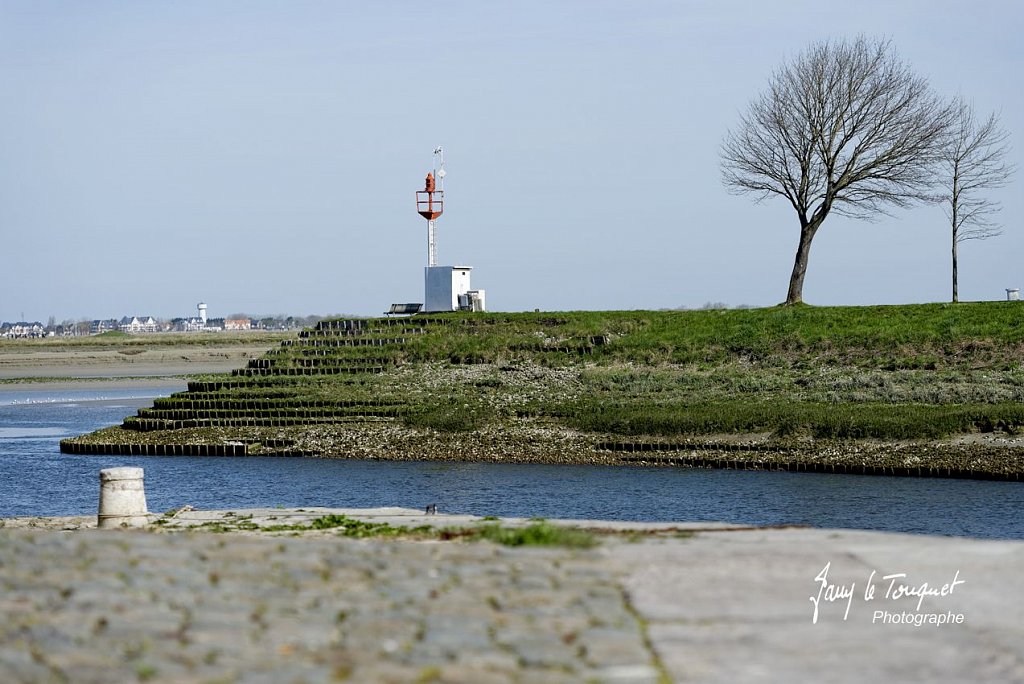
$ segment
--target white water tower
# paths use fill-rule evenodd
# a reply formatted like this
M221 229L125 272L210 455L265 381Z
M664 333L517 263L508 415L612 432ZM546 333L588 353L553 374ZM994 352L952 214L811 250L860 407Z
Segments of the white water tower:
M197 304L198 313L204 327L206 326L207 322L207 305L202 302Z

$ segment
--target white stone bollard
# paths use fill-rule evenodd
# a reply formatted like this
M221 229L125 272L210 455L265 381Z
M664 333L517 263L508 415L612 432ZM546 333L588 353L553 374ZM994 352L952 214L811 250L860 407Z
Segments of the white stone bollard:
M141 527L148 523L144 486L144 472L142 468L128 467L118 467L100 470L100 494L98 512L98 527L102 529L126 526L131 527Z

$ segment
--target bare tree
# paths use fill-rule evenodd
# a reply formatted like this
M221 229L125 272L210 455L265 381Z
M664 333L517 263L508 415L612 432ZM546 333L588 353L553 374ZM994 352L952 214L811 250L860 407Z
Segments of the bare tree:
M737 128L727 133L720 150L723 182L732 193L755 193L759 201L776 195L787 199L799 217L800 237L785 303L802 303L804 281L812 240L829 213L871 220L895 207L906 207L917 201L928 201L937 179L934 169L952 121L952 107L933 94L926 80L913 74L896 56L889 41L859 37L853 40L817 43L775 72L766 91L752 102Z
M959 99L955 104L956 114L953 130L943 156L943 180L945 188L942 201L952 229L952 302L958 302L958 244L970 240L983 240L1003 234L1002 228L993 218L1001 209L1000 203L982 194L986 190L996 189L1008 183L1015 169L1004 160L1009 151L1008 132L1000 126L998 115L992 113L983 121L976 120L972 107Z

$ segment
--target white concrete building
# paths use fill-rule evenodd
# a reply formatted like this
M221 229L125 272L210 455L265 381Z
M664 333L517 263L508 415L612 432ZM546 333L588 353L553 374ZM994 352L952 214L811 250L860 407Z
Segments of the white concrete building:
M454 311L459 309L459 297L465 295L470 289L470 273L473 267L463 266L427 266L425 270L425 293L424 312L433 312Z

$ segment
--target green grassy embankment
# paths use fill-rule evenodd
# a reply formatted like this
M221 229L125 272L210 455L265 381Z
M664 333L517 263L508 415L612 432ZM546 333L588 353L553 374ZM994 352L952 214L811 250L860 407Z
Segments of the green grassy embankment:
M670 461L686 451L712 456L738 450L746 463L822 459L893 467L930 466L997 472L1020 472L1015 435L1024 428L1024 304L1010 302L865 307L799 307L713 311L468 314L326 322L228 376L209 376L114 428L68 442L70 450L81 444L244 444L244 453L292 453L341 457L615 463ZM662 456L623 456L651 451Z

